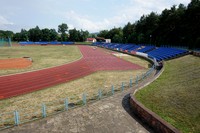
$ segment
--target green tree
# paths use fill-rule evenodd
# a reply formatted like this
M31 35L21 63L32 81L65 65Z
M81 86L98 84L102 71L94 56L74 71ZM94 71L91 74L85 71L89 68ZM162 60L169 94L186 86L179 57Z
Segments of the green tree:
M0 38L12 38L14 35L15 34L11 31L6 31L0 30Z
M152 12L150 14L145 16L144 15L139 19L141 20L137 21L135 28L135 30L138 36L137 39L137 43L152 43L153 38L157 35L154 35L156 29L157 29L159 21L159 17L156 13Z
M41 41L41 34L42 34L40 29L37 25L35 28L29 29L28 33L29 31L29 40L32 41L36 42L37 41Z
M122 34L115 34L113 38L112 37L112 42L119 43L123 43L123 38Z
M103 31L100 31L98 35L99 37L108 38L108 32L110 31L106 30L101 30Z
M29 37L29 32L24 29L20 29L22 30L20 32L13 35L13 40L16 41L28 41L29 39L28 35Z
M68 30L68 25L64 23L62 23L62 24L58 26L58 33L61 33L61 41L67 41L67 37L68 37L66 33Z
M112 41L112 42L117 43L122 43L123 41L123 33L122 28L114 28L112 29L107 33L106 38L113 40ZM122 39L119 39L120 38Z
M87 37L88 39L89 33L90 32L81 30L80 31L74 28L74 29L69 30L69 40L72 41L81 41L81 42L86 40Z
M58 34L55 29L50 29L50 35L49 36L51 41L56 41L58 37Z
M28 35L28 31L24 30L26 29L21 29L20 36L19 40L22 41L28 41L29 40Z
M50 41L50 30L47 28L43 29L41 31L41 41Z
M79 38L80 40L78 41L84 42L82 41L87 41L85 40L89 37L89 33L86 29L86 31L81 30L80 33L80 37Z
M20 39L20 33L16 33L15 35L14 33L13 39L14 41L18 41L19 43Z
M135 33L134 35L135 31L135 24L130 24L132 23L128 22L127 25L124 26L123 31L123 42L126 43L132 43L133 41L134 36L135 38Z
M80 37L79 33L80 35L79 31L74 28L74 29L69 30L69 40L71 41L75 41L73 42L78 41L79 41L79 35Z
M185 36L190 48L200 48L199 40L200 36L200 0L191 0L191 4L190 2L189 4L186 11L185 16L185 20L186 26L185 24L186 31L185 29L186 35L187 36Z

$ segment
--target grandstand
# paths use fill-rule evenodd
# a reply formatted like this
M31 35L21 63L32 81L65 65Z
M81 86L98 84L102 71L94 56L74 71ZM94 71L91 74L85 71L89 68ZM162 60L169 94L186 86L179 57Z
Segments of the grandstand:
M187 50L183 50L174 48L168 48L160 47L153 50L148 52L147 53L150 58L156 58L157 60L158 61L165 60L177 57L178 56L184 55L189 52Z
M157 47L153 46L145 46L139 50L137 51L140 52L146 53L155 49Z
M190 51L176 48L163 47L147 46L143 45L129 44L124 44L106 43L101 43L97 42L92 44L93 46L97 46L109 49L114 50L120 51L132 54L141 55L148 57L154 60L155 58L157 62L159 62L165 60L167 60L181 56L190 53L188 52Z

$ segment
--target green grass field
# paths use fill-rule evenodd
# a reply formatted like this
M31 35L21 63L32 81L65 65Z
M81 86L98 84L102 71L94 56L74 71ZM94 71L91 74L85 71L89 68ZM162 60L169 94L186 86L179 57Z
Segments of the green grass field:
M148 86L136 93L136 98L141 102L147 107L177 128L181 131L185 133L200 133L200 58L190 55L179 58L165 62L165 70L161 76L158 79Z
M25 69L18 69L0 70L0 75L11 74L15 73L28 71L46 68L64 64L78 59L82 56L79 50L76 46L20 46L16 47L1 47L0 50L0 59L16 58L27 57L31 57L33 60L32 66Z
M75 42L75 44L86 45L91 45L93 43L91 42Z

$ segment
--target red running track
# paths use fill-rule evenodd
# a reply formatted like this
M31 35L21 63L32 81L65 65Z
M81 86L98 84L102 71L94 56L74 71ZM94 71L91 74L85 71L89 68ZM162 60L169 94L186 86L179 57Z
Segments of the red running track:
M92 47L86 46L78 46L82 54L83 54L83 58L75 62L56 67L30 72L13 75L5 76L1 76L0 79L0 99L5 99L11 97L20 95L49 87L62 83L86 76L97 71L104 70L131 70L142 69L144 68L140 66L126 61L116 57L103 51L102 49L93 49Z

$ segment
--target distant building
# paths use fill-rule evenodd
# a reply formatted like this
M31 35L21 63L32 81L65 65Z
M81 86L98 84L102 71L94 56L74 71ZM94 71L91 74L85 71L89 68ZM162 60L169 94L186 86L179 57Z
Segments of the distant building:
M105 39L106 44L107 43L111 43L111 39Z
M111 39L106 39L102 37L96 37L96 40L99 42L111 43Z
M96 39L94 38L87 38L86 41L88 42L92 42L92 43L96 42Z

